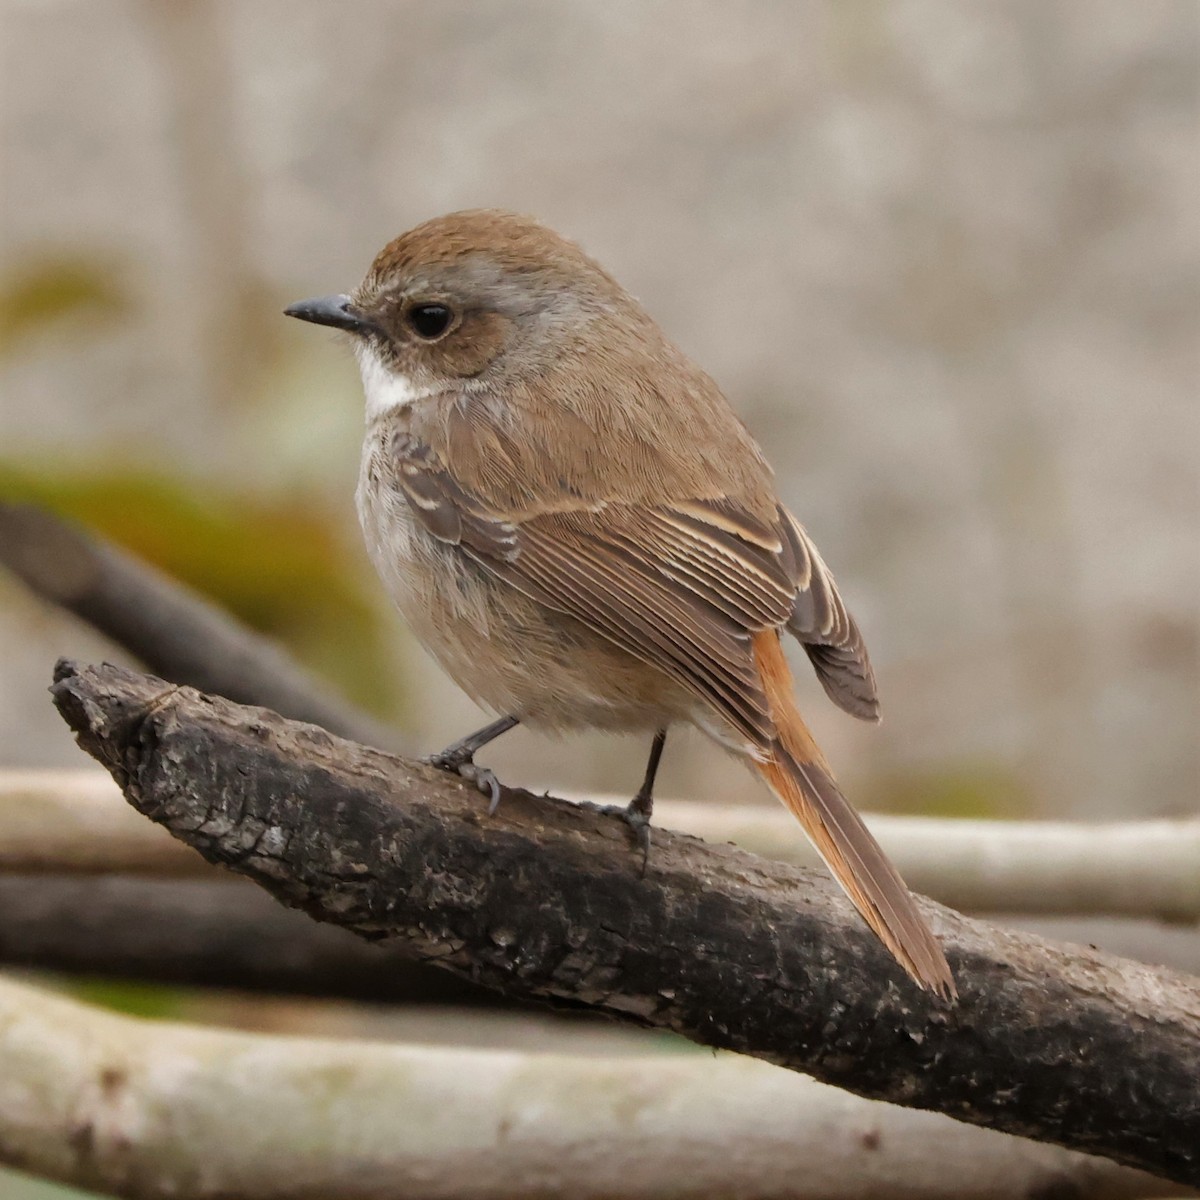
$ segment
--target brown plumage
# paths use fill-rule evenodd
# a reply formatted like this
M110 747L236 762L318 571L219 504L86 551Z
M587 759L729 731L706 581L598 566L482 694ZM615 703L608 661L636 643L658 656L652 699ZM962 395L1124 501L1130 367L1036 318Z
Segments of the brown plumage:
M357 292L288 310L353 332L369 407L358 501L368 548L389 590L418 635L460 685L485 706L535 727L663 730L677 721L691 722L754 764L803 825L863 917L918 983L946 998L955 990L944 956L898 875L838 790L796 707L778 633L786 628L802 642L829 697L856 717L878 719L875 682L860 634L810 538L779 502L763 455L713 382L670 343L643 309L575 245L528 219L493 211L441 217L397 239L381 253ZM640 798L647 813L656 755Z
M779 733L764 760L756 764L767 782L802 825L828 867L867 923L910 975L924 987L949 1000L956 995L953 978L937 940L922 917L902 879L838 787L827 764L794 703L792 679L776 632L764 631L753 637L754 654Z

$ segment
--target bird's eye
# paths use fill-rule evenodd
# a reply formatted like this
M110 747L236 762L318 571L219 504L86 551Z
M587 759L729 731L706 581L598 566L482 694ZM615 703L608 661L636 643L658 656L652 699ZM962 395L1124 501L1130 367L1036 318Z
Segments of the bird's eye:
M445 305L438 303L425 303L412 306L407 315L407 322L418 336L426 340L434 340L442 336L449 328L454 318L452 310Z

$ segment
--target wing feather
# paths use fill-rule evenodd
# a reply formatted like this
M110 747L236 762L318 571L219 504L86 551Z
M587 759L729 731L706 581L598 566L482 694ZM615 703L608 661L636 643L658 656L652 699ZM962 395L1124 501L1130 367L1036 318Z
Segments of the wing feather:
M841 599L832 575L805 530L791 514L781 508L783 532L790 552L797 562L796 577L805 581L797 589L787 627L803 645L827 695L842 709L861 719L878 721L880 711L875 677L860 630Z
M717 621L688 604L685 596L673 593L668 583L615 553L601 542L583 543L560 532L553 534L529 521L521 529L521 553L504 574L518 587L532 584L544 603L583 620L630 653L655 665L718 708L743 734L758 744L772 735L773 726L749 651L748 637L727 622Z
M860 716L874 716L874 686L861 637L838 595L831 576L804 531L781 506L773 527L726 497L675 501L658 505L601 503L547 509L508 520L460 485L428 446L408 439L399 448L399 479L415 516L435 538L461 547L474 561L546 605L573 616L628 653L652 663L721 710L736 728L758 745L768 744L775 730L749 645L753 633L787 625L804 644L829 695L839 704Z

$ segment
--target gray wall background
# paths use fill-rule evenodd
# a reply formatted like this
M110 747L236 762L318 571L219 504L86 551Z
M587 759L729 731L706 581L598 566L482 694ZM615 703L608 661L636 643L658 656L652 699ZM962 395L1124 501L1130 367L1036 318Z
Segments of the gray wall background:
M99 332L67 327L10 349L0 364L0 456L33 464L109 458L152 463L220 486L322 494L354 539L351 497L362 414L355 369L340 346L278 316L282 301L353 286L381 243L423 218L451 209L495 204L531 212L576 238L607 265L718 380L769 450L786 497L817 538L869 636L886 704L882 728L862 728L828 708L811 677L799 682L816 730L858 794L878 803L966 771L1009 780L1019 809L1087 817L1179 812L1196 806L1200 563L1198 288L1200 261L1200 9L1189 0L1078 0L653 3L383 3L7 0L2 3L3 272L60 252L105 260L135 301L134 318ZM43 698L53 656L105 653L97 639L0 581L0 764L73 765L81 760ZM528 782L631 792L640 777L640 745L590 737L548 747L520 731L491 761ZM397 620L392 670L411 672L413 740L432 749L463 731L475 714L407 643ZM664 792L764 796L696 737L668 751Z

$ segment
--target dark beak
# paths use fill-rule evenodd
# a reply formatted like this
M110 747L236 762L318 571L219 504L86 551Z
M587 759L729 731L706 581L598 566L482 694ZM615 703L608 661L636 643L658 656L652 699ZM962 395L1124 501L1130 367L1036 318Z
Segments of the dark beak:
M376 328L373 323L355 310L348 295L335 295L302 301L288 306L284 311L285 315L309 322L341 329L358 334L364 334Z

